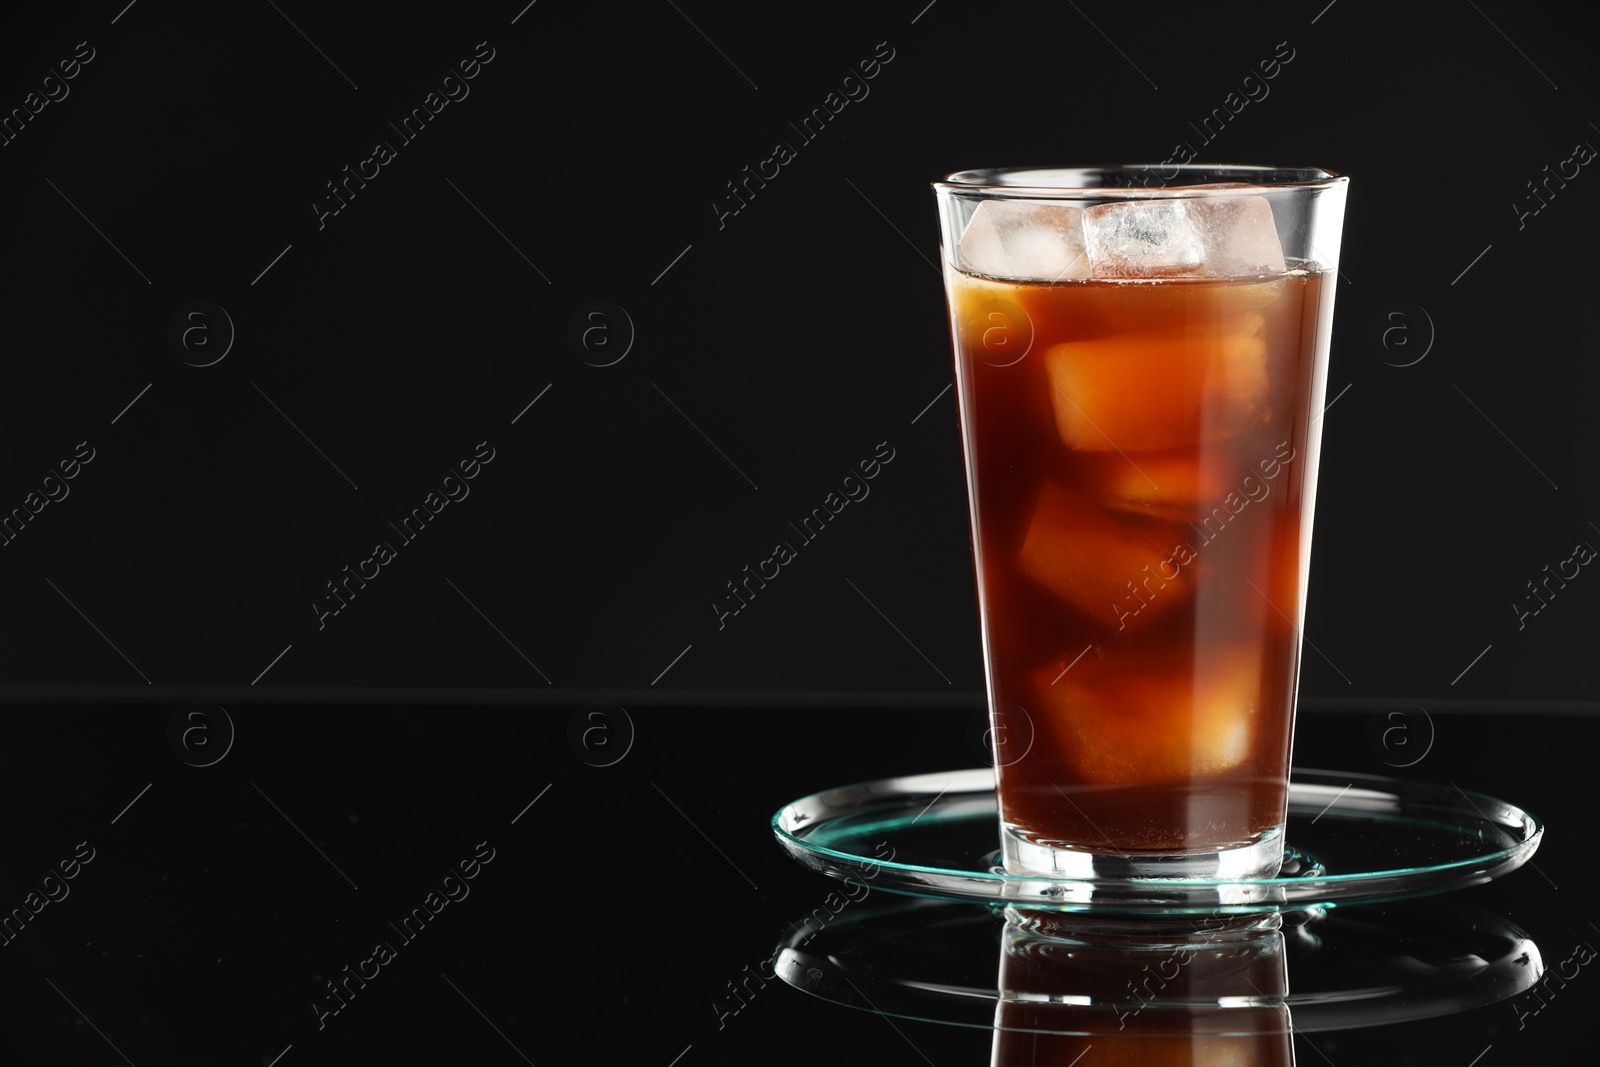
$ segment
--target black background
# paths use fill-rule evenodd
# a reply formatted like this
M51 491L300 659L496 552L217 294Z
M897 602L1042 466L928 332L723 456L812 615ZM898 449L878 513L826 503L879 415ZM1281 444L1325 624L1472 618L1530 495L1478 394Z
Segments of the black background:
M17 1062L124 1063L105 1038L135 1065L340 1064L358 1061L537 1063L737 1064L881 1061L971 1067L989 1063L991 1033L877 1016L822 1001L771 980L731 1016L728 983L738 984L838 885L789 861L773 840L767 821L784 802L865 776L946 771L980 762L968 745L966 710L632 708L633 743L613 766L589 766L566 738L570 715L498 708L229 706L234 746L211 767L184 766L165 743L166 707L17 709L2 763L8 813L0 903L9 911L83 840L96 850L61 901L49 904L0 950L0 993L10 1012L4 1045ZM1303 711L1296 737L1302 763L1494 791L1549 819L1548 837L1533 862L1499 881L1450 894L1524 928L1551 975L1583 945L1600 946L1592 909L1595 864L1576 816L1590 807L1586 782L1551 769L1573 767L1594 736L1590 718L1542 714L1437 716L1432 749L1413 767L1391 771L1367 745L1368 714ZM1600 981L1587 964L1526 1017L1507 1001L1432 1020L1295 1037L1297 1062L1417 1067L1580 1062ZM459 902L449 904L408 945L388 931L482 840L496 851ZM329 1003L321 982L369 957L377 940L394 942L399 955L319 1029L313 1000ZM1407 997L1404 989L1370 1000L1374 1021ZM613 710L608 737L620 743L623 721ZM1435 973L1412 967L1408 980L1428 981ZM1464 945L1455 971L1475 966Z
M0 154L6 204L7 361L0 488L8 512L85 439L97 458L0 553L13 628L0 675L9 686L248 686L285 687L656 688L978 693L981 673L960 461L930 179L967 165L1166 159L1185 140L1207 161L1311 163L1352 175L1330 376L1308 633L1304 691L1325 696L1593 698L1582 663L1598 632L1582 579L1518 630L1526 583L1600 537L1590 418L1596 375L1587 318L1597 201L1581 172L1536 215L1526 185L1591 141L1588 48L1549 14L1444 5L1238 5L1078 13L1070 4L996 8L840 5L772 9L534 4L415 8L343 6L304 14L255 3L230 11L141 0L112 25L110 4L17 25L5 44L8 108L87 39L96 57ZM713 602L885 440L895 462L746 609L719 628ZM485 439L497 459L322 629L312 603ZM169 349L167 322L190 299L226 308L237 338L222 362L196 369ZM624 307L636 335L625 359L604 369L581 362L568 342L569 320L593 299ZM482 40L495 57L412 143L391 131ZM894 57L809 144L790 130L883 43ZM1207 145L1193 129L1283 43L1294 57ZM397 157L320 228L312 202L384 139ZM783 139L798 156L723 225L711 204ZM1368 329L1397 300L1422 308L1436 335L1425 359L1427 321L1411 313L1405 350L1373 350Z
M0 953L20 1047L69 1063L121 1062L65 1000L69 997L136 1063L317 1062L380 1054L426 1037L459 1054L521 1062L436 974L444 971L537 1064L579 1055L649 1064L811 1055L854 1039L865 1056L910 1054L884 1023L773 990L751 1026L718 1033L708 1000L827 887L782 860L765 820L786 799L846 780L974 763L963 738L983 685L931 178L967 166L1162 160L1187 140L1205 161L1322 165L1352 176L1334 334L1304 667L1299 763L1383 771L1364 739L1368 714L1423 706L1440 715L1438 749L1409 773L1508 795L1551 817L1576 807L1594 736L1589 720L1537 714L1595 710L1596 580L1583 573L1519 631L1525 584L1600 535L1592 443L1595 195L1587 166L1539 210L1526 185L1599 138L1588 30L1556 6L1489 4L978 5L736 4L208 5L137 0L9 15L0 39L0 110L9 113L85 40L95 58L0 151L6 355L0 410L0 512L10 513L84 440L96 458L1 551L5 907L79 840L107 842L73 893ZM481 839L507 844L439 948L319 1035L307 1009L312 977L351 961L373 925ZM1584 933L1577 837L1568 829L1530 870L1485 891L1559 960ZM896 459L780 578L720 630L712 602L883 441ZM484 440L496 458L398 559L321 629L311 603ZM235 750L213 768L183 767L164 743L170 710L189 698L223 702L240 728ZM1372 1036L1387 1062L1466 1063L1515 1017L1504 1007L1460 1026ZM586 700L635 708L640 744L614 769L584 767L564 741L571 707ZM167 340L173 313L194 299L224 307L237 335L220 363L191 367ZM411 144L390 130L482 41L495 57ZM596 299L624 308L634 337L620 363L573 346L570 325ZM883 43L894 56L810 144L790 130ZM1209 143L1193 132L1283 41L1295 58ZM312 202L383 139L395 160L320 228ZM721 225L713 202L782 140L798 157ZM1548 1054L1579 1024L1584 987L1523 1036L1522 1057ZM982 1061L989 1038L919 1028L934 1063ZM262 798L268 796L361 886L349 888ZM1408 348L1372 343L1402 301ZM709 836L762 888L753 892L706 843ZM509 819L548 783L552 790L512 829Z

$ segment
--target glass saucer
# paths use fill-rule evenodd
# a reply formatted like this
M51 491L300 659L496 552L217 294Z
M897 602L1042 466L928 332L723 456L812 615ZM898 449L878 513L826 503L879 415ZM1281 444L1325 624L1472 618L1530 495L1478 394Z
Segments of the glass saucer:
M1302 1032L1344 1030L1440 1017L1503 1001L1531 990L1546 970L1538 946L1519 927L1501 917L1455 901L1399 902L1357 909L1317 908L1270 919L1282 929L1265 933L1263 954L1253 961L1235 951L1229 965L1186 983L1180 969L1200 967L1155 938L1145 947L1122 939L1110 952L1090 941L1046 937L1022 950L1032 956L1019 984L1005 979L1017 975L1015 934L1000 908L952 902L885 897L861 901L822 925L812 914L795 922L762 973L826 1001L902 1018L984 1029L1077 1035L1136 1034L1136 1023L1161 1022L1191 1035L1290 1030ZM1219 995L1250 976L1244 997ZM1262 978L1262 971L1283 976L1276 985ZM1206 952L1204 935L1186 942ZM996 1012L1001 1005L1022 1006L1026 1011Z
M790 803L773 815L772 826L779 843L797 862L832 877L900 893L1144 919L1205 914L1268 914L1322 904L1370 902L1437 893L1486 882L1520 867L1537 849L1545 827L1539 819L1512 804L1454 787L1337 771L1295 769L1291 775L1284 869L1279 878L1231 881L1142 878L1091 881L1008 873L999 866L999 826L992 768L877 780L825 791Z

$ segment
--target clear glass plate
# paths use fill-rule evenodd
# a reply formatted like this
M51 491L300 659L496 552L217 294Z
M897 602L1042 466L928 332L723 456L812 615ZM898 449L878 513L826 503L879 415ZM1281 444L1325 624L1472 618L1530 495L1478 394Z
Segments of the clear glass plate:
M1486 882L1518 868L1534 854L1543 835L1543 822L1514 805L1456 787L1344 772L1300 769L1292 770L1284 868L1279 878L1225 881L1142 878L1088 881L1006 873L998 864L999 826L992 768L878 780L829 790L789 803L771 821L777 840L796 861L829 876L899 893L1136 918L1268 914L1323 904L1381 901L1437 893Z

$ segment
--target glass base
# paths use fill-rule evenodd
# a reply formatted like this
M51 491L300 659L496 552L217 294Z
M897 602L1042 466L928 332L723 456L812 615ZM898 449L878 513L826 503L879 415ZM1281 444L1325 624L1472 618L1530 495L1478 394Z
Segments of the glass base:
M1280 873L1284 858L1283 827L1271 828L1248 843L1218 849L1177 853L1120 852L1072 847L1037 842L1025 830L1001 822L1002 862L1007 873L1089 881L1164 878L1195 880L1232 881L1276 878Z

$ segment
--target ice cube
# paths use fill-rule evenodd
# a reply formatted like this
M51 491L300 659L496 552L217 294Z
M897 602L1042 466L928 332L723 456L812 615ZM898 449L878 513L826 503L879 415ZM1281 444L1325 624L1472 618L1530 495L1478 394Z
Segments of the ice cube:
M1269 201L1260 195L1209 193L1203 196L1168 199L1139 200L1094 206L1083 213L1085 253L1094 276L1105 278L1158 278L1175 276L1252 277L1282 273L1286 266ZM1248 188L1237 182L1190 187L1203 191Z
M1147 199L1100 205L1086 209L1083 214L1084 245L1089 266L1095 276L1106 278L1152 278L1193 273L1202 265L1205 252L1202 234L1191 218L1187 201L1178 199Z
M1084 487L1105 507L1175 521L1186 521L1194 518L1202 503L1219 501L1234 488L1224 456L1212 449L1200 449L1140 454L1134 458L1110 452L1081 456L1080 469Z
M1206 196L1188 201L1190 220L1203 236L1203 274L1213 277L1250 277L1283 273L1286 266L1270 203L1263 197L1255 195Z
M1188 598L1191 581L1173 557L1182 535L1157 524L1127 522L1111 516L1084 497L1047 481L1040 489L1025 539L1017 560L1018 569L1064 600L1100 621L1112 632L1134 632Z
M1232 437L1270 418L1265 321L1261 312L1247 313L1174 327L1050 346L1044 356L1059 435L1068 448L1086 451L1148 452L1192 448L1202 441Z
M1085 255L1080 207L1015 200L994 200L980 203L957 244L957 265L963 270L999 279L1038 281L1082 280L1090 275Z
M1108 647L1084 658L1065 673L1055 663L1032 674L1045 726L1066 749L1065 754L1085 779L1102 784L1143 784L1220 773L1240 766L1251 757L1261 716L1262 645L1252 640L1201 646L1179 663L1158 663L1154 657ZM1063 659L1062 666L1080 650L1074 649Z

